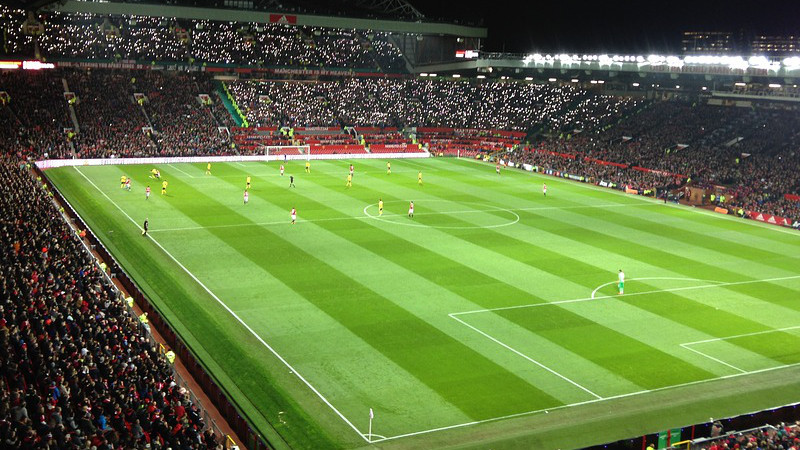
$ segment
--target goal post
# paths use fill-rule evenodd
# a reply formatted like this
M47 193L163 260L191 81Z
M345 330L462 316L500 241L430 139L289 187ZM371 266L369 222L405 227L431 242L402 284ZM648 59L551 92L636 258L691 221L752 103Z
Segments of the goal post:
M298 159L297 156L300 155L306 156L306 160L310 158L310 145L300 145L296 146L263 146L264 155L269 156L275 156L276 158L280 155L293 156L292 160L293 159Z

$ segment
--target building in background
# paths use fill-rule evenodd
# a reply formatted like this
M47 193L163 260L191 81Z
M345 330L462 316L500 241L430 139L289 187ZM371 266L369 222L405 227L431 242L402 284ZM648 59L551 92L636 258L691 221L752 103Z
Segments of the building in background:
M751 54L769 56L788 56L800 54L800 35L778 36L757 35L753 37L750 47Z
M684 55L721 55L733 53L736 47L735 43L734 34L730 32L712 31L687 31L683 33L682 42L682 51Z

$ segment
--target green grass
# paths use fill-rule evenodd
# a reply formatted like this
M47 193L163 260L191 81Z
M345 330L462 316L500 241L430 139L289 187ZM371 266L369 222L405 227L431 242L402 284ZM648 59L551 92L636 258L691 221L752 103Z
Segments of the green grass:
M168 196L160 196L160 184L148 178L149 166L111 166L50 169L47 174L260 431L276 444L300 448L366 447L370 407L376 412L372 432L382 448L474 447L511 448L570 448L605 442L800 400L800 320L800 236L792 232L515 170L494 174L494 167L464 160L393 161L393 174L385 175L385 161L357 161L353 188L344 188L348 161L313 161L311 174L305 174L302 163L287 163L287 177L279 176L277 163L213 164L213 175L204 175L205 164L161 165L160 170L169 183ZM627 275L625 296L616 295L616 275L621 267ZM245 176L254 177L249 205L242 204ZM134 177L132 193L118 188L121 174ZM148 217L152 239L141 237L139 225ZM298 208L298 225L289 225L289 209ZM379 197L385 201L384 217L376 218ZM415 218L406 216L409 200L416 202ZM288 188L288 174L295 174L297 188ZM149 201L143 194L147 183L154 189ZM267 344L298 372L293 374ZM417 185L417 170L423 170L424 186ZM548 197L542 197L541 182L548 182Z

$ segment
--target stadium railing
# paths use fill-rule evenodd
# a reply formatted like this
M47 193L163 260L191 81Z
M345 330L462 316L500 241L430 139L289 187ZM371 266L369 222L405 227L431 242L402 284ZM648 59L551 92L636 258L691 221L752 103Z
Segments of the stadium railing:
M747 413L732 417L719 419L712 419L712 421L680 427L681 435L691 441L691 450L702 449L703 445L726 436L739 434L754 430L765 429L771 424L784 422L793 423L800 418L800 403L792 403L756 412ZM646 449L649 444L658 445L660 432L646 435L588 447L587 450L611 450L618 449L633 450ZM713 422L720 422L727 430L745 430L727 432L713 438L707 437L711 435ZM681 441L668 448L675 448L680 442L681 446L686 443ZM683 446L679 448L687 448Z

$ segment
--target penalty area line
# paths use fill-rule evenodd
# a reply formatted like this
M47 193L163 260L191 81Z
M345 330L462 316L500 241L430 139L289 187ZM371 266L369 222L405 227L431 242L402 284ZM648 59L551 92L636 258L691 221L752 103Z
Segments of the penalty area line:
M322 393L318 390L304 377L282 356L248 325L226 304L156 240L149 234L146 236L154 243L174 262L184 271L246 329L266 348L276 357L331 409L364 440L369 443L370 439L363 433L333 405L327 399ZM76 166L73 166L82 176L140 230L142 229L135 220L103 191Z
M520 356L525 359L567 382L598 399L604 398L571 379L565 376L543 364L495 338L487 333L467 323L451 314L448 315L448 316L471 329L486 337L501 346Z

